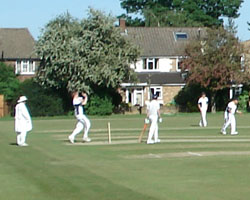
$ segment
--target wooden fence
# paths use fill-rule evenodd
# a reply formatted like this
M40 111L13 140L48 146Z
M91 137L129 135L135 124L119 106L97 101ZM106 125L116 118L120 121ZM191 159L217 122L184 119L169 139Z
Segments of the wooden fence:
M4 95L1 95L0 93L0 117L3 117L7 115L8 113L9 115L9 109L7 104L4 99Z

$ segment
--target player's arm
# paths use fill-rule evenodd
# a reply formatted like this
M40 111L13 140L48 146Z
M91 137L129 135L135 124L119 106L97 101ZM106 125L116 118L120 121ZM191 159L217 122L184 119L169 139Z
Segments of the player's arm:
M198 109L201 110L201 104L202 103L198 102Z
M158 116L160 118L161 118L161 114L160 109L157 110Z
M82 104L82 105L86 105L88 100L88 95L84 92L82 92L83 99Z

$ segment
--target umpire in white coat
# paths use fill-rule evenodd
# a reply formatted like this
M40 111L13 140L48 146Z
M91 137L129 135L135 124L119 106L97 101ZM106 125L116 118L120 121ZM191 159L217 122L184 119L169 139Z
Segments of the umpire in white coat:
M26 106L27 97L25 96L21 96L17 102L17 104L15 108L15 130L17 134L17 145L22 146L28 146L28 143L27 145L26 140L27 132L32 130L32 123L30 115L28 110Z

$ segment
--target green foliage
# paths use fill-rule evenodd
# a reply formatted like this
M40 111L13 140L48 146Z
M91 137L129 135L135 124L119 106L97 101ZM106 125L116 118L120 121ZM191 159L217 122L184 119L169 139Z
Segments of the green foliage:
M239 99L238 109L242 111L246 111L248 107L248 104L247 106L249 99L249 92L245 90L245 92L244 90L240 96L239 95L238 101Z
M28 79L21 84L21 89L20 93L23 95L27 96L28 99L27 104L29 108L30 112L32 116L52 116L63 115L64 113L64 106L63 101L58 92L58 91L50 89L45 89L43 88L37 83L32 79Z
M137 24L133 23L129 14L140 14L144 20L145 25L148 26L203 26L208 27L219 26L223 24L222 16L223 17L235 18L239 16L238 11L243 0L227 0L223 1L219 0L212 0L208 1L200 0L149 0L145 1L139 0L121 0L121 7L126 10L128 19L130 24ZM138 23L138 18L136 20Z
M19 87L20 84L18 79L16 77L14 73L14 71L13 67L9 66L8 66L5 64L0 62L0 94L3 94L5 98L5 100L9 102L13 100L15 97L16 92L18 91Z
M238 40L232 33L227 31L222 28L217 29L207 29L207 34L206 38L202 38L201 40L197 40L190 43L185 50L186 52L187 58L183 60L182 66L183 70L188 70L187 84L197 84L211 92L211 100L213 105L214 98L217 92L226 88L228 88L233 84L248 83L250 75L248 70L242 70L241 61L241 56L243 51L242 46Z
M209 100L209 105L208 110L210 110L212 105L210 104L215 103L217 112L218 111L224 111L229 99L228 98L229 89L225 89L217 91L214 98L214 102L212 102L211 95L211 91L210 91L206 88L202 88L201 86L192 84L193 85L187 85L176 95L174 99L176 104L178 105L180 111L183 112L197 112L199 111L197 105L198 100L202 92L205 92Z
M203 91L204 93L204 91L200 86L196 85L189 85L191 86L186 86L176 95L174 99L176 103L179 107L179 110L182 112L197 112L198 110L197 103L200 96Z
M139 52L126 38L121 35L120 29L114 26L115 19L109 15L108 16L101 12L90 9L88 18L80 21L71 17L68 13L60 16L48 23L43 31L43 32L36 45L36 51L42 59L41 65L38 69L37 78L38 82L43 86L60 88L66 87L68 91L79 90L83 90L87 91L91 90L90 85L96 85L109 88L117 88L122 81L132 75L132 71L129 64L134 62L138 56Z
M90 98L88 103L87 104L85 108L86 108L86 113L90 115L108 115L112 114L114 106L113 106L112 102L112 98L110 96L106 95L102 95L93 94Z

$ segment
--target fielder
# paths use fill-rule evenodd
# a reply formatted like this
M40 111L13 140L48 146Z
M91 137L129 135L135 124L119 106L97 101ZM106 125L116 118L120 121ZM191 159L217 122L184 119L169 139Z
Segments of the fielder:
M78 134L84 129L83 141L85 142L89 142L92 140L88 137L88 133L91 125L90 121L86 116L84 112L84 106L87 104L88 98L87 94L83 92L82 94L81 92L82 98L81 95L80 97L78 92L73 92L73 104L74 108L75 116L77 120L78 121L74 130L72 133L68 138L71 143L74 143L75 138L77 134Z
M158 137L158 118L160 122L161 121L160 106L159 102L157 100L158 96L157 95L153 95L153 99L152 100L147 106L147 116L151 123L151 125L149 131L147 142L147 144L152 144L161 142L160 141L160 139ZM154 141L153 139L154 136Z
M200 128L201 127L205 127L207 126L207 122L206 115L208 107L208 101L209 101L204 92L202 92L201 96L198 101L198 107L200 111L201 115L201 119L199 123Z
M27 132L32 130L32 123L30 115L28 110L26 106L27 97L25 96L21 96L17 102L17 104L15 108L15 130L17 134L17 145L20 146L28 146L28 143L27 145L26 140Z
M226 109L224 113L224 117L225 121L223 126L221 130L221 133L224 135L228 134L226 133L226 129L230 124L231 126L231 135L236 135L239 133L236 130L236 123L235 114L236 112L241 114L241 112L237 110L238 99L236 98L235 98L231 100L228 104Z

